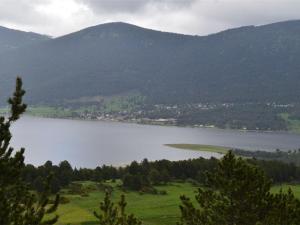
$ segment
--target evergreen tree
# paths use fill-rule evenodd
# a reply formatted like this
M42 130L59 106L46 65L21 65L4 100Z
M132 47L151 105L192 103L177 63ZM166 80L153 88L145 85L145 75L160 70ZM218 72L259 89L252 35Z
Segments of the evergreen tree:
M272 202L271 209L266 217L266 218L263 224L268 225L299 225L300 223L300 203L299 199L295 198L293 193L292 192L290 188L287 193L283 193L281 189L279 193L278 193L272 196Z
M58 178L61 186L65 187L65 186L69 185L72 180L73 172L72 166L71 166L69 162L65 160L59 163L58 174Z
M54 224L58 218L57 216L49 217L51 219L45 219L44 215L54 213L58 205L59 199L57 195L54 204L49 205L49 188L50 176L47 180L45 188L43 192L37 195L31 193L28 186L24 181L22 177L22 171L25 167L24 162L24 150L23 148L13 154L14 150L10 145L10 141L12 137L10 130L11 124L19 119L20 115L25 112L26 106L22 101L25 92L22 88L22 80L17 77L15 91L12 97L8 101L10 108L10 114L7 119L3 116L0 117L0 225L31 225Z
M274 195L270 193L271 182L266 177L262 171L255 166L248 163L241 158L236 158L232 152L228 152L219 163L215 171L211 173L206 173L206 183L205 187L199 189L196 199L199 206L197 209L188 198L184 196L181 197L182 205L180 206L181 212L181 225L256 225L260 224L269 225L282 225L287 224L292 225L296 225L300 224L299 216L296 216L300 209L299 201L293 196L291 192L287 194L282 193Z
M143 187L143 179L141 175L137 175L127 174L123 177L122 184L123 182L123 187L130 190L140 191ZM149 186L148 184L147 186Z
M162 182L161 175L157 169L151 169L149 174L149 178L153 185L155 185L160 184L161 180Z
M171 179L171 178L168 171L165 169L164 168L161 172L161 176L159 177L161 177L161 181L165 184L169 182Z
M113 202L111 200L111 196L107 191L103 202L100 203L100 209L101 213L99 214L96 212L94 212L95 217L99 220L99 224L102 225L141 225L141 222L132 214L128 216L125 212L125 209L127 204L125 200L125 196L123 195L122 194L121 199L117 206L115 206Z

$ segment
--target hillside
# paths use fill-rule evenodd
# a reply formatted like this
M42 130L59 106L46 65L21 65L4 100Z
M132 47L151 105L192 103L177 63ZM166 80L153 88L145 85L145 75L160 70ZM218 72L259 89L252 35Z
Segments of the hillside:
M10 29L3 27L0 26L0 54L9 51L13 50L17 50L20 48L27 46L36 44L50 39L48 36L38 34L30 32L26 32Z
M72 100L82 97L121 95L133 91L145 96L151 103L213 102L280 102L287 103L300 101L300 66L299 62L300 54L300 21L288 21L258 27L252 26L233 29L211 35L201 37L161 32L142 28L124 23L112 23L95 26L61 37L53 39L15 51L0 55L0 95L4 97L5 90L11 89L13 78L18 74L22 74L28 93L28 102L33 103L60 103L67 99Z

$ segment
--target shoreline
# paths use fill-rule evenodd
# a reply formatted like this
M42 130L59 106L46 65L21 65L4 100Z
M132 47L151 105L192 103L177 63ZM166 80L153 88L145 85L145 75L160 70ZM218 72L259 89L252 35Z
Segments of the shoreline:
M200 152L212 153L216 153L220 155L220 156L224 156L228 152L233 149L232 148L223 146L211 145L197 144L180 143L176 144L165 144L163 145L174 149L186 150Z
M123 120L104 118L106 119L92 119L88 118L72 117L63 117L59 116L55 117L51 116L36 115L29 113L25 113L24 116L36 117L37 118L58 119L70 120L79 121L100 122L105 122L124 123L142 125L158 126L165 127L189 128L213 129L228 131L235 131L253 133L274 133L291 134L300 135L300 132L289 130L257 130L243 129L223 128L218 127L211 125L207 126L191 125L182 125L158 123L154 121L152 122L139 122L131 120Z

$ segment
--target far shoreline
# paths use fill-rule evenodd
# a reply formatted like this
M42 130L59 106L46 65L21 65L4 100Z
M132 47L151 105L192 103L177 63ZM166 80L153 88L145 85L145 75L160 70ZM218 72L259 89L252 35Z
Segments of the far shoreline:
M25 112L24 116L28 116L40 118L57 119L61 119L79 121L102 122L125 123L131 124L146 125L166 127L189 128L213 129L217 130L230 131L235 131L252 133L270 133L285 134L289 134L300 135L300 130L291 130L293 129L285 130L273 130L245 129L223 128L212 125L197 125L199 124L191 125L178 125L165 122L163 122L155 120L152 121L147 118L135 119L137 120L129 119L107 118L98 119L86 118L70 116L62 116L58 114L57 115L49 113L44 113L46 114L40 113L32 112L29 110L35 109L34 107L30 108L31 107L28 108L29 112ZM8 108L0 108L0 115L6 115L8 111Z
M291 130L261 130L243 129L223 128L218 127L211 125L207 126L191 125L185 125L165 124L161 124L153 122L153 123L150 122L146 123L129 120L105 119L91 119L76 117L69 117L51 116L35 115L30 113L26 113L23 115L27 116L39 118L56 119L72 120L77 121L101 122L122 123L132 124L143 125L155 126L166 127L188 128L193 128L198 129L196 128L205 129L219 130L228 131L235 131L251 133L272 133L285 134L289 134L300 135L300 132L295 131Z

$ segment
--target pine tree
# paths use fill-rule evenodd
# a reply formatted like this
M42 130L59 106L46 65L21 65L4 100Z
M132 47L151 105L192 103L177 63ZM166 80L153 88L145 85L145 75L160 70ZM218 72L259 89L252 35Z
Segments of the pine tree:
M100 214L96 212L94 212L95 217L99 220L99 225L141 225L141 222L132 214L129 215L129 216L125 213L125 209L127 204L125 200L125 196L123 195L122 194L121 199L117 206L115 206L113 202L111 200L111 196L109 192L106 192L106 194L103 202L100 203Z
M10 130L11 124L19 119L20 115L25 112L26 106L22 100L25 92L22 88L22 80L17 77L15 91L12 97L8 101L10 108L10 114L7 119L3 116L0 117L0 225L33 225L54 224L58 218L57 216L49 217L51 219L45 219L44 215L54 213L57 208L59 201L59 196L57 195L53 204L49 204L49 193L50 195L49 186L51 177L49 176L46 182L44 191L38 195L31 192L27 184L22 179L22 171L25 167L24 160L24 147L14 153L14 149L10 145L10 141L12 137Z
M279 193L273 195L272 198L272 202L271 209L266 217L266 218L263 223L265 225L299 225L300 223L300 203L299 199L295 198L294 194L293 194L291 189L289 189L287 193L284 193L281 189Z
M200 206L196 208L188 197L181 196L182 205L180 206L181 212L181 225L256 225L260 224L269 225L296 225L300 224L299 215L297 218L296 214L300 215L299 213L300 207L299 201L293 196L291 192L287 194L281 193L275 195L270 193L271 183L260 169L254 166L249 164L241 158L236 158L231 151L222 158L214 172L206 174L206 183L205 187L199 189L195 199Z

